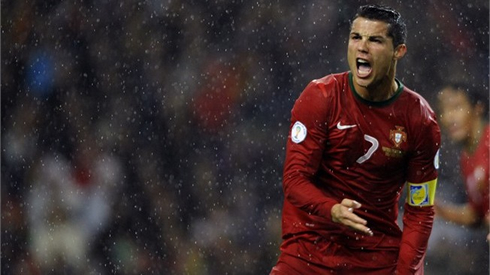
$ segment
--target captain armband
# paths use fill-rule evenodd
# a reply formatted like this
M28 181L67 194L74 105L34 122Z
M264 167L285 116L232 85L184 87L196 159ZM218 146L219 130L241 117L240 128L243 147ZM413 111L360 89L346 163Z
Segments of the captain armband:
M437 183L437 178L428 182L420 183L412 183L408 182L408 195L407 199L409 205L414 206L433 206L434 202L435 195Z

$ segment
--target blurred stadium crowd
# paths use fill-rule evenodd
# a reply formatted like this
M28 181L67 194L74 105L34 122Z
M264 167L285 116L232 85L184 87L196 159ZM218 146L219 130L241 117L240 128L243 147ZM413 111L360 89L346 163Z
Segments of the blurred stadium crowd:
M345 57L349 20L363 1L319 0L297 1L221 1L144 0L140 1L86 0L2 0L1 85L2 85L1 274L267 274L277 258L280 238L280 216L282 203L281 174L291 106L308 81L330 73L347 70ZM408 24L408 55L400 62L398 78L434 104L436 90L448 79L460 79L476 83L488 92L488 1L378 1L400 9ZM488 246L482 237L471 237L474 229L463 229L437 221L426 270L434 274L477 274L488 269ZM457 172L457 156L451 144L445 144L438 197L454 201L463 198ZM469 262L466 266L453 260L459 258Z

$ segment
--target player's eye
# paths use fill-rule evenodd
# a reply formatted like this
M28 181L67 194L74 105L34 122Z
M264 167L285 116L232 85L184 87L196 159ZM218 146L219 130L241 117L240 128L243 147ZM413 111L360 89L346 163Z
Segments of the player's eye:
M351 35L351 39L353 40L357 40L361 39L361 36L356 34L352 34L354 35Z

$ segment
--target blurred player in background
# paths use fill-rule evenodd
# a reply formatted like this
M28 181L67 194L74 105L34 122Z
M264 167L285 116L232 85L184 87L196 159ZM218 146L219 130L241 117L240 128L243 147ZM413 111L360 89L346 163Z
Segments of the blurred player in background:
M445 86L440 92L438 96L438 100L440 109L440 117L443 127L451 140L462 146L460 157L460 168L465 186L467 197L467 203L463 204L453 204L449 203L443 204L438 201L435 205L436 214L444 219L460 225L471 226L480 226L484 224L488 226L489 216L489 187L490 183L489 166L489 148L490 129L488 121L488 99L484 97L484 94L475 88L463 83L452 83Z
M270 274L396 274L423 274L424 257L432 227L434 215L433 203L437 181L438 157L440 142L440 133L434 112L422 97L408 88L395 77L397 63L406 53L406 26L398 12L388 7L373 5L361 6L352 22L348 41L347 60L351 71L332 74L312 81L305 89L295 103L292 112L290 132L287 144L283 178L283 187L285 195L282 217L283 226L281 252L277 263ZM408 189L407 201L404 206L403 232L397 223L399 198L405 185Z

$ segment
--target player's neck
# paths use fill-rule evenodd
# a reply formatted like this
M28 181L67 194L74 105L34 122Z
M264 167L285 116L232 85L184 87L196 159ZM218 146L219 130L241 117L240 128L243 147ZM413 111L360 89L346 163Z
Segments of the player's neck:
M469 153L473 153L476 149L477 148L483 134L485 130L485 125L483 119L479 117L473 121L472 130L465 144L465 150Z
M382 81L382 82L372 86L364 87L355 84L355 87L358 94L363 98L370 101L384 101L389 99L395 94L399 87L397 82L393 78L389 81Z

